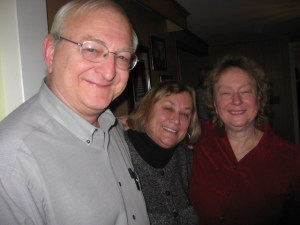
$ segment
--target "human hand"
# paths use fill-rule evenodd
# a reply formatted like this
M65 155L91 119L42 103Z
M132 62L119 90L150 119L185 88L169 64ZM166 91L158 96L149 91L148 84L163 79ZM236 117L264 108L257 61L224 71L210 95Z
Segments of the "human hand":
M187 148L193 150L194 148L194 146L192 145L187 145Z

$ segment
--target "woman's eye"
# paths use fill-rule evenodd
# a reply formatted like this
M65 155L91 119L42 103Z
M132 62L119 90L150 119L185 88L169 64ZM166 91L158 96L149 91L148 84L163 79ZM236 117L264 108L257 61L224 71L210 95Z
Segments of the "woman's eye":
M183 113L180 115L186 118L190 118L190 114L186 113Z
M227 96L231 93L227 92L221 92L220 95L223 96Z
M166 111L172 111L172 108L166 107L162 108Z
M241 94L248 94L252 93L251 90L246 90L241 92L243 93Z

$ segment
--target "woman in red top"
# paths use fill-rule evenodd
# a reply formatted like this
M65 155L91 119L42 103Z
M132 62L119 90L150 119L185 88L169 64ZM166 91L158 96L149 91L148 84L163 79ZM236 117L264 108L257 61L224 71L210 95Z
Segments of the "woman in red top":
M193 164L192 178L190 183L189 194L190 199L200 218L200 224L213 225L219 224L238 225L300 224L300 151L299 147L280 138L274 134L267 122L264 112L268 101L267 92L269 87L264 72L251 60L245 57L237 56L227 56L216 65L209 75L206 81L206 96L205 103L212 116L211 121L206 121L201 138L195 148L195 156Z

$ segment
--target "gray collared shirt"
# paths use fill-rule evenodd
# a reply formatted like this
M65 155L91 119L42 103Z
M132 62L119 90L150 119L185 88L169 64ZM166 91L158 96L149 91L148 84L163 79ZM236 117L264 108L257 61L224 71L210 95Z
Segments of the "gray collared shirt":
M18 224L25 225L103 225L149 225L143 194L137 188L135 181L129 175L128 168L133 168L128 150L121 127L115 124L115 118L109 110L102 113L98 120L101 128L96 128L80 117L64 104L43 84L39 93L23 104L0 123L0 225L14 225Z

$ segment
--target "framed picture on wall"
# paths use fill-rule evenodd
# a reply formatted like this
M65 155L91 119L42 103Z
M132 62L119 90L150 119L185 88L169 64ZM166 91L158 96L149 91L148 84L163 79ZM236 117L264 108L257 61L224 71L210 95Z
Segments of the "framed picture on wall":
M151 55L152 57L152 66L153 70L166 70L167 68L166 51L166 47L165 40L161 38L154 36L150 36Z
M173 75L161 75L160 78L160 82L170 81L175 80Z
M151 88L150 73L150 72L149 49L146 47L140 46L137 51L136 54L139 60L136 66L131 72L132 83L133 89L134 105L136 105L150 89Z

